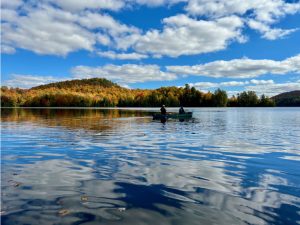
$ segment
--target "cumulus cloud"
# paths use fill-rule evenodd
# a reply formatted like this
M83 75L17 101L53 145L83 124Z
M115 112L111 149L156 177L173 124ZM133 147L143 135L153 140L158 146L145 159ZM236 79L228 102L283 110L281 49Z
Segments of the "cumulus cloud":
M278 74L278 75L290 73L300 73L300 55L298 55L281 61L269 60L266 59L262 60L255 60L246 58L229 60L229 61L220 60L211 62L204 64L195 65L191 66L167 66L167 70L174 73L184 75L194 75L212 77L218 78L218 77L241 78L248 78L257 77L266 74Z
M162 31L156 30L150 30L143 35L137 35L129 37L126 39L119 40L119 47L131 47L138 52L156 55L165 55L175 57L182 55L191 55L216 51L225 49L231 41L237 41L242 42L246 40L241 33L241 29L243 26L242 20L238 17L234 16L226 17L211 21L201 20L194 19L182 14L163 19L164 27Z
M1 25L2 27L1 33L2 39L2 43L7 45L30 50L39 54L65 55L72 51L83 49L91 51L96 41L94 35L73 22L74 18L72 14L60 10L47 7L30 9L27 15L19 15L9 20L4 21Z
M104 46L108 46L111 45L112 41L108 35L99 33L97 35L97 42Z
M190 55L218 51L226 48L230 42L235 41L243 42L245 39L241 33L243 25L242 20L236 16L232 16L210 21L193 19L185 15L177 15L163 19L163 30L152 29L144 33L139 29L133 26L123 24L116 20L110 15L90 10L84 10L83 5L88 9L97 7L98 3L104 4L107 1L80 1L80 4L76 1L73 8L69 7L70 1L51 1L52 4L60 6L61 8L54 7L49 1L27 5L24 3L18 6L23 10L17 10L14 8L3 8L2 17L2 40L3 44L12 48L21 48L29 50L39 54L66 55L71 52L80 50L95 51L98 44L117 49L126 50L130 48L136 51L135 56L131 55L131 57L142 56L148 53L156 57L164 55L175 57L182 55ZM158 1L157 4L163 4Z
M286 92L297 90L300 90L300 82L298 81L294 82L279 83L267 84L263 84L246 86L245 89L245 90L254 91L259 95L266 94L264 95L270 96L274 96L281 93Z
M185 8L188 12L194 15L199 15L213 17L219 17L231 15L233 14L244 15L250 11L251 16L260 21L273 22L283 16L287 14L294 14L300 10L300 2L292 3L286 2L283 0L246 0L242 1L238 0L209 0L211 1L203 0L190 0Z
M33 1L31 4L18 1L19 5L15 4L6 4L2 5L1 29L2 43L7 50L9 45L11 49L20 48L29 50L39 54L61 55L64 56L71 52L81 50L94 51L97 43L103 45L113 45L115 38L121 38L125 36L141 32L137 28L123 24L117 21L109 15L87 10L76 12L64 10L64 7L60 8L55 7L46 1L37 2ZM89 2L99 3L102 1L80 1L90 9ZM13 51L4 51L4 53L10 53Z
M226 87L238 86L242 86L250 82L236 81L231 81L227 82L219 82L221 83L215 82L202 82L190 83L189 85L191 86L202 90L203 89L215 88Z
M186 2L189 0L133 0L132 2L143 5L146 5L152 7L166 5L171 5L181 2Z
M11 47L12 46L4 45L5 44L1 45L1 53L10 54L14 54L16 52L15 48Z
M47 2L52 2L50 3L55 4L63 9L70 11L79 11L87 9L106 9L115 11L119 10L124 7L126 1L120 0L74 0L41 0Z
M249 84L262 85L274 84L274 81L272 80L257 80L253 79L249 81L236 81L218 82L201 82L191 83L188 85L201 89L217 88L226 87L235 87L249 85Z
M223 86L235 87L236 86L240 86L250 83L247 81L243 82L245 81L228 81L226 82L221 82L220 85Z
M77 15L77 21L83 26L89 29L96 29L101 28L103 29L114 38L116 35L125 34L139 33L139 29L136 28L132 26L128 26L117 21L112 17L110 15L104 14L95 13L91 12L87 12L80 15Z
M30 75L19 74L12 74L10 79L6 81L2 82L2 84L0 85L12 87L26 88L30 88L34 86L42 85L54 82L57 82L62 81L67 79L65 78L58 78L51 76Z
M253 79L248 83L259 85L263 85L274 84L274 81L272 80L259 80Z
M249 27L259 32L263 35L262 37L269 40L274 40L285 37L290 34L298 30L299 29L284 29L276 28L274 29L270 28L270 26L255 20L250 19L248 22Z
M134 83L150 81L158 81L173 80L177 78L175 74L168 72L161 71L160 67L156 65L138 65L134 64L114 65L111 64L103 66L98 67L78 66L72 68L71 72L74 77L79 78L103 77L121 84Z
M2 0L1 3L1 7L5 8L14 9L20 6L21 4L22 6L22 0Z
M242 2L238 0L154 0L63 0L33 0L29 1L21 0L3 0L1 7L2 11L1 22L1 34L4 53L12 53L18 48L29 50L39 54L45 54L65 56L71 52L82 50L97 52L104 46L115 51L134 51L138 54L148 54L154 57L170 56L174 57L207 53L226 49L231 42L244 42L248 39L242 32L246 25L262 34L262 37L271 40L282 38L296 31L298 29L283 29L272 26L286 15L294 14L300 11L300 2L288 3L282 0L246 0ZM162 19L162 28L143 31L136 27L122 23L109 15L110 11L117 11L130 7L133 11L136 5L145 5L151 7L172 5L183 1L188 15L181 14Z
M278 28L271 29L270 25L275 23L283 17L290 14L294 14L300 11L300 1L292 2L287 2L283 0L246 0L242 1L238 0L190 0L185 8L187 12L193 15L201 16L205 16L209 18L217 18L232 15L238 15L242 17L246 20L250 20L249 25L250 28L257 30L262 33L262 37L268 39L272 40L283 37L295 31L295 29L286 30Z
M147 55L143 54L139 54L134 52L132 53L117 53L113 51L107 51L105 52L99 52L97 53L99 56L108 58L112 59L129 60L138 60L143 59L148 57Z

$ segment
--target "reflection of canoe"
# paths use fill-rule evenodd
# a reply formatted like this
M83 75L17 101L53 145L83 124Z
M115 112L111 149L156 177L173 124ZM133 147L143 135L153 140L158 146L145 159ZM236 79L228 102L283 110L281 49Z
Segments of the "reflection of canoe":
M170 119L168 118L177 119L185 119L192 118L192 112L189 112L181 114L177 113L170 113L165 115L161 114L153 114L153 119Z

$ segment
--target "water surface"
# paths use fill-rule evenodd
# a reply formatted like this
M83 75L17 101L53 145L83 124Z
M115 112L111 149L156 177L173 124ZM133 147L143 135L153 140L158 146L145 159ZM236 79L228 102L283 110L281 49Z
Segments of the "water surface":
M174 225L191 224L279 224L286 225L300 224L300 108L198 108L189 110L194 112L194 118L183 122L172 120L162 123L152 120L151 113L157 109L128 110L106 109L2 109L1 114L1 219L3 224L121 224L129 225L138 224Z

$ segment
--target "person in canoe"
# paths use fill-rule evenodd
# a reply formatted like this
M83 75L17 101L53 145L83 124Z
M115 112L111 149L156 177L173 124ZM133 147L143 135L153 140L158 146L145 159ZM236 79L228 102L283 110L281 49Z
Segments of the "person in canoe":
M162 115L166 115L167 111L166 110L165 105L162 105L161 109L160 110Z
M183 107L182 105L179 110L179 114L184 114L185 112L184 108Z

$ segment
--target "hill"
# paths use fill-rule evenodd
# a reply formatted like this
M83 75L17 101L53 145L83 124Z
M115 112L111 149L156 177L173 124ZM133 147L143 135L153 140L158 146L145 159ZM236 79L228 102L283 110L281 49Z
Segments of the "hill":
M275 102L276 106L300 106L300 90L296 90L294 91L282 93L278 95L272 97L271 100L272 98Z
M93 79L70 80L37 86L29 89L25 89L1 87L1 106L10 107L14 106L37 107L82 107L113 106L121 104L123 99L133 99L134 97L130 89L123 88L116 84L104 78L91 78Z
M120 88L120 86L115 83L104 78L92 78L90 79L84 79L78 80L80 79L74 80L70 80L58 82L46 84L47 85L42 85L31 88L33 90L46 89L51 88L55 88L64 89L73 88L77 86L95 86L107 88L115 87Z

